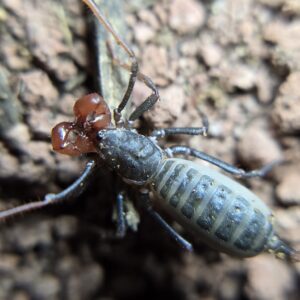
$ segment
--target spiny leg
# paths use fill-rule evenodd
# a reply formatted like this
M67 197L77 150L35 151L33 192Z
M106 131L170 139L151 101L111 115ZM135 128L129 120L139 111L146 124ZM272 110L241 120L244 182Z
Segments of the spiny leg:
M97 164L95 160L90 160L87 164L83 172L79 178L72 184L64 190L57 194L47 194L44 199L40 201L32 202L2 211L0 211L0 221L4 221L9 218L22 214L24 214L30 211L48 206L53 204L60 203L76 195L77 196L83 192L89 180L96 169Z
M150 215L158 222L171 238L173 238L180 246L186 250L191 251L193 251L193 247L191 243L190 243L186 240L169 225L157 212L153 210L150 203L149 192L147 191L141 191L140 196L142 200L143 205L145 205L145 207Z
M122 47L129 56L131 60L130 75L129 83L128 84L127 89L120 104L114 111L114 119L117 124L121 119L121 113L127 104L133 89L137 77L138 71L138 64L137 59L133 51L122 39L115 31L111 25L98 8L96 4L91 0L82 0L91 10L99 21L105 28L108 32L112 34L117 44Z
M273 167L283 162L280 160L275 161L265 166L260 169L249 171L248 172L242 169L236 167L223 161L218 159L203 152L199 151L187 146L173 146L165 150L173 155L181 154L195 157L203 160L215 165L220 168L227 172L242 178L260 177L264 177L268 172L270 172Z

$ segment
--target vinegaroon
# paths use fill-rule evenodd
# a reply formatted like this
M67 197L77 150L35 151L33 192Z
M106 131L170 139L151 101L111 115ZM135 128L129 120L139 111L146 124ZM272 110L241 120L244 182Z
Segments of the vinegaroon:
M58 194L49 194L41 201L29 203L0 212L0 220L33 210L64 201L81 193L100 164L115 171L126 182L139 190L141 200L146 206L148 211L168 233L173 238L185 249L192 250L192 245L177 233L151 206L149 191L158 199L162 208L184 227L192 231L205 242L220 251L239 257L250 257L265 251L273 252L276 256L299 260L299 254L283 242L273 230L273 214L265 204L249 190L237 182L213 170L190 161L174 157L181 154L198 158L215 165L227 172L242 178L264 176L274 164L268 165L260 169L247 172L202 152L186 146L173 146L163 150L155 141L166 136L179 134L194 135L206 135L208 129L206 121L201 128L168 128L155 130L149 137L140 134L131 126L142 114L152 108L159 98L159 93L153 82L138 71L138 64L135 54L114 30L92 0L83 0L100 22L129 56L131 60L130 77L127 89L119 105L113 112L113 124L110 110L104 99L95 93L84 96L76 101L73 109L75 118L74 122L61 122L52 129L52 145L54 150L60 153L73 156L95 152L98 157L88 162L81 176L70 186ZM152 90L152 94L132 112L126 121L122 116L122 112L128 102L138 77ZM118 232L120 236L125 235L126 225L123 208L124 195L120 193L117 198Z

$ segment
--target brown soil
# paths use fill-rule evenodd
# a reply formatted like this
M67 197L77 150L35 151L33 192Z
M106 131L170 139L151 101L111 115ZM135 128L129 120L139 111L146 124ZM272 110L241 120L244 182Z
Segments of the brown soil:
M178 0L148 1L126 0L125 12L118 17L126 20L128 31L124 38L133 48L139 60L141 72L149 76L159 87L161 100L152 111L146 113L139 125L147 131L155 127L184 126L202 126L199 110L208 116L210 127L209 137L171 139L168 144L186 144L245 169L254 169L276 159L283 159L285 163L276 167L267 178L247 180L243 182L275 211L278 233L296 249L300 249L300 195L299 191L300 145L299 137L300 127L300 6L297 0L249 0L212 1ZM170 219L167 220L194 244L195 252L188 253L179 248L139 206L135 195L130 196L138 208L134 220L141 219L137 233L130 229L123 241L115 237L115 224L112 219L116 185L113 175L108 170L102 169L86 192L72 202L38 211L0 224L0 299L151 299L167 297L174 299L298 299L300 291L300 263L290 264L266 253L251 259L240 260L221 254L198 242ZM53 153L50 143L50 132L55 123L72 118L72 105L77 98L95 90L95 66L90 11L78 0L51 1L19 0L0 0L0 150L0 210L33 200L42 199L45 194L58 192L77 178L86 163L86 158L77 159ZM136 87L133 97L134 106L142 102L150 93L140 82ZM112 78L105 78L109 87Z

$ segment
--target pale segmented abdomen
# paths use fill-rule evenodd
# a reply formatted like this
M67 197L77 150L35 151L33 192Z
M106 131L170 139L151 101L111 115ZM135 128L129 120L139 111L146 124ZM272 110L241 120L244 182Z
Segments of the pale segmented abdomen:
M190 161L176 158L172 158L164 161L160 169L152 179L152 188L156 195L160 198L160 202L164 208L174 216L175 220L194 231L202 240L218 249L218 250L242 257L247 257L256 255L265 249L270 238L273 237L273 229L271 221L272 217L272 213L261 200L250 191L237 182L211 169L199 165Z

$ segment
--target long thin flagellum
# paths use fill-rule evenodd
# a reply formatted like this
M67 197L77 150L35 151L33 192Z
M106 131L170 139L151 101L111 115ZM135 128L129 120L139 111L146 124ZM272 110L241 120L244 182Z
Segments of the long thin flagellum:
M295 262L300 262L300 251L297 251L295 249L291 255L291 260Z
M275 254L276 257L290 261L295 262L300 262L300 252L294 249L288 245L277 236L275 234L273 237L269 239L268 243L267 248L268 251Z
M0 211L0 220L3 221L4 221L12 217L13 217L24 214L27 212L34 210L39 209L47 205L47 202L45 201L36 201L38 202L33 202L18 206L4 211Z
M106 29L108 31L112 34L117 44L121 46L128 54L131 57L135 57L135 55L133 51L121 38L115 31L109 22L104 16L98 8L94 1L90 0L82 0L90 9L94 14L99 21Z

